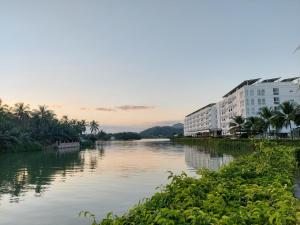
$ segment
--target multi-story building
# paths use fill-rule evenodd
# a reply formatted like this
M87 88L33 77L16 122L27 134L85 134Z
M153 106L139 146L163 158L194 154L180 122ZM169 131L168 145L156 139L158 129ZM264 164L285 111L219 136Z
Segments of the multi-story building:
M245 80L223 96L223 99L219 102L215 104L210 104L186 116L184 126L184 134L187 136L195 136L211 134L217 135L222 129L222 135L229 135L229 125L234 116L242 116L246 118L253 116L258 116L262 107L270 107L276 110L282 102L288 101L300 104L300 77L296 77L280 80L280 78L266 79L265 80L257 79ZM288 130L284 131L288 133Z
M267 79L260 81L260 79L256 79L248 80L244 81L237 86L233 89L223 96L223 100L219 103L220 109L219 108L220 116L220 123L223 135L229 135L229 125L232 120L233 116L242 116L246 118L253 116L258 116L262 107L270 107L277 110L280 104L281 103L287 101L293 102L300 103L300 94L299 77L294 78L284 79L279 81L280 78Z
M184 126L184 135L187 136L194 136L211 135L216 136L220 130L218 127L218 111L217 104L213 103L212 103L190 114L185 117Z

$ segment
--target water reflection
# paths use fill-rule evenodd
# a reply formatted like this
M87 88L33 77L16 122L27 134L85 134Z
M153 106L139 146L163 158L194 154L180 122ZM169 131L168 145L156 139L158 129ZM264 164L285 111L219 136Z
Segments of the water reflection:
M197 170L198 169L205 168L210 169L215 171L219 169L224 165L227 164L233 160L233 158L231 155L221 154L214 153L214 150L206 147L200 146L191 146L188 148L184 148L185 154L185 161L188 166L192 168Z
M34 191L37 197L47 190L52 181L58 176L63 180L65 179L67 174L73 175L84 170L84 158L77 152L67 152L63 153L49 152L31 152L29 153L1 154L0 163L0 196L5 194L10 196L10 202L18 202L20 198L19 197L24 195L27 191Z
M22 223L26 225L78 224L86 224L77 217L79 211L86 210L94 212L102 218L110 211L122 213L143 198L152 194L157 186L167 183L167 170L178 174L184 171L189 175L196 176L195 171L200 168L207 168L216 170L233 159L231 155L218 154L212 149L173 144L166 140L145 140L132 142L108 142L98 143L95 148L78 151L68 151L59 153L51 152L37 152L13 154L0 154L0 224L12 225L16 223L16 218L23 218Z

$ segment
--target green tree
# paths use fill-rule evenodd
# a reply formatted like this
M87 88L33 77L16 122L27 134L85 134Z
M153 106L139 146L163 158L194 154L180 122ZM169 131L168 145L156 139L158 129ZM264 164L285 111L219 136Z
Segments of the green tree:
M245 124L245 119L241 116L236 116L232 118L232 120L229 125L230 129L230 132L233 132L236 136L238 132L240 137Z
M274 112L272 108L264 107L262 107L260 113L261 118L264 120L265 125L267 128L267 134L270 133L271 125L272 116L274 115Z
M295 103L287 101L279 105L280 111L276 112L276 116L278 120L282 120L282 122L283 126L290 129L290 134L293 139L292 124L292 122L295 121L296 106Z
M99 126L98 122L97 122L94 120L92 120L89 125L90 125L90 130L92 134L96 134L99 130Z

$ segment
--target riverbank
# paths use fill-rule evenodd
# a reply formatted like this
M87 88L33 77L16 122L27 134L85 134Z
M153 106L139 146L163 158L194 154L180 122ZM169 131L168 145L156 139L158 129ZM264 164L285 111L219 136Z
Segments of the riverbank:
M240 156L246 153L251 153L255 148L255 141L253 141L249 139L239 139L217 138L194 138L183 137L179 138L172 138L171 141L175 143L189 145L194 145L203 146L208 148L212 148L216 151L220 153L224 153L233 155L234 156Z
M279 145L274 143L264 143L256 144L255 150L251 154L240 157L227 166L223 167L220 171L216 172L205 170L200 171L201 179L189 177L184 174L177 176L171 174L171 183L147 200L131 209L128 213L120 217L109 214L108 217L100 222L101 225L116 224L231 224L295 224L299 222L299 201L294 196L293 192L294 190L295 174L297 166L296 153L300 151L296 147Z

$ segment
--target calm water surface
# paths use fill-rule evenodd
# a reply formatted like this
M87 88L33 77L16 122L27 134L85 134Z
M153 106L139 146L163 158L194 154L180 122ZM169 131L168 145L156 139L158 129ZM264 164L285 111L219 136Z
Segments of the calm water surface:
M103 218L108 212L123 213L140 200L154 193L156 187L167 183L168 170L178 174L184 171L191 176L197 176L195 171L200 168L208 168L216 170L233 159L230 155L217 154L212 151L199 146L195 147L174 144L166 140L142 140L129 142L111 142L100 144L94 149L90 149L57 154L53 152L37 152L0 155L0 224L7 225L21 224L26 225L75 225L90 224L88 219L78 218L78 213L83 210L87 210L96 214L98 219Z

